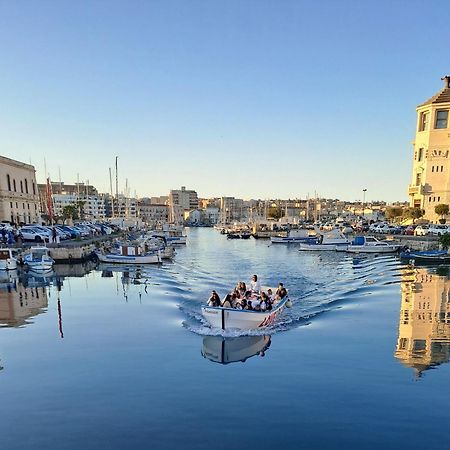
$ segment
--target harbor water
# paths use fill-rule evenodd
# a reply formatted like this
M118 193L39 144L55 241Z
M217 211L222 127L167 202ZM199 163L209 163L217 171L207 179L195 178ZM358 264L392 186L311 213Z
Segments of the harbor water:
M178 249L174 261L159 266L131 267L88 264L68 266L60 264L48 277L14 272L0 275L0 434L4 449L203 449L248 448L336 449L340 448L385 449L446 447L443 432L450 421L450 286L448 266L410 267L393 255L351 255L331 252L299 252L297 245L272 245L266 240L230 240L211 229L189 229L187 246ZM203 319L200 307L214 288L222 296L240 280L248 282L252 274L258 274L263 285L285 284L294 303L270 328L241 333L212 330Z

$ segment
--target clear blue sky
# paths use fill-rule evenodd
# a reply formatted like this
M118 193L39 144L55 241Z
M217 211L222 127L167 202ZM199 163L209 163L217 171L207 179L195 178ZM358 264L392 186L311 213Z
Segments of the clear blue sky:
M109 190L109 169L118 155L121 188L128 176L130 188L141 196L166 194L169 189L184 185L197 190L200 196L232 195L245 198L304 197L308 194L351 200L362 198L362 188L367 188L367 199L404 200L410 175L416 106L441 89L440 76L450 73L447 1L252 1L248 0L160 1L90 1L0 0L0 154L33 163L38 170L38 182L44 179L44 157L52 179L58 180L58 166L64 182L87 179L101 190Z

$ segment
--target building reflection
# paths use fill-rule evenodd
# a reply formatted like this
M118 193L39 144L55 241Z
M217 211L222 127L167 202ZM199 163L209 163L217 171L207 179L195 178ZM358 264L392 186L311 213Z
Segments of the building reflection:
M428 268L405 269L402 282L398 340L395 355L405 366L413 368L418 378L426 370L448 362L450 357L450 284L448 268L432 269Z
M203 338L202 353L203 356L211 361L223 364L227 364L237 362L245 362L247 359L257 355L261 356L265 356L265 353L270 346L271 340L270 336L245 336L233 338L224 338L220 336L207 336Z
M40 285L34 280L23 280L15 270L0 274L0 327L19 327L30 323L30 319L46 311L48 304L47 290L45 285Z

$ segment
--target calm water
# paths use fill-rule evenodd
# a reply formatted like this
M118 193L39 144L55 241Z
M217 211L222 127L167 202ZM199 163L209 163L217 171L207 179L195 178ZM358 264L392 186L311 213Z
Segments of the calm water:
M140 269L99 266L58 266L54 276L45 278L12 274L10 279L0 277L0 430L2 449L234 448L302 448L309 449L360 448L418 448L449 447L444 433L450 423L450 323L449 268L408 268L392 256L351 257L344 254L300 254L295 246L269 246L267 241L230 241L211 229L191 229L187 247L179 250L174 263ZM223 337L202 322L199 306L213 287L223 294L240 279L246 281L256 272L265 285L285 282L295 303L270 330L238 336L234 333Z

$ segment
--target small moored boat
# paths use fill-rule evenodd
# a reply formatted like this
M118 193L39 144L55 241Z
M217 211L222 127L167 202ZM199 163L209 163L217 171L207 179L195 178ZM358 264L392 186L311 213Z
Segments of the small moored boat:
M309 243L301 243L300 246L299 251L335 251L338 247L345 248L349 245L350 242L344 234L338 228L329 232L322 234L317 241Z
M125 245L120 246L115 252L105 253L101 251L96 252L97 257L100 262L123 264L156 264L161 263L161 256L160 251L143 252L141 246L137 245Z
M17 269L18 263L17 264L17 259L12 249L10 248L0 248L0 270L13 270Z
M393 253L398 251L400 247L398 244L390 243L386 241L381 241L371 236L357 236L350 245L346 246L342 246L342 248L336 248L337 251L345 251L349 253Z
M34 271L46 271L51 270L55 262L49 255L49 249L46 247L32 247L29 253L26 254L23 259L25 265L30 269Z
M450 262L450 255L448 250L440 250L420 251L406 250L400 253L400 258L408 260L413 260L416 262L441 263Z
M313 243L317 242L317 235L313 231L304 229L298 230L292 230L285 236L270 236L271 243L277 244L285 243L289 244L290 243Z

